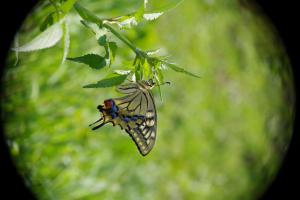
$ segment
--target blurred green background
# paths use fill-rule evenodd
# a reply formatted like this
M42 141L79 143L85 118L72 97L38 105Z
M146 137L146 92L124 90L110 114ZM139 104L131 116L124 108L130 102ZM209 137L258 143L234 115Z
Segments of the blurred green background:
M289 63L283 48L273 28L262 15L258 8L248 1L228 0L186 0L175 9L167 12L155 22L144 23L135 29L123 33L139 47L146 50L160 48L162 52L170 54L171 60L188 70L200 74L201 80L171 71L165 71L166 81L171 81L171 86L163 86L163 103L155 89L154 93L158 112L158 126L157 141L151 153L145 157L141 157L129 136L118 128L108 125L94 132L87 125L100 117L96 107L105 99L119 96L113 88L101 89L82 89L83 85L97 81L106 75L108 70L95 71L83 65L69 62L60 65L63 53L62 45L37 52L27 53L20 53L18 66L14 66L15 58L13 51L8 57L5 78L5 98L2 102L6 122L5 126L7 141L16 164L26 183L39 199L85 199L195 199L216 200L223 199L240 200L257 199L270 183L276 174L288 146L292 131L294 104L294 95L293 82ZM71 37L70 58L90 53L101 53L94 36L80 24L78 15L73 10L68 16ZM96 13L101 17L109 17L122 15L135 10L141 5L141 1L135 0L126 1L82 0L81 4ZM38 27L47 14L42 8L36 8L24 23L20 31L20 44L24 44L38 34ZM112 66L119 69L135 56L121 42L119 46L116 63ZM155 1L158 5L164 1Z

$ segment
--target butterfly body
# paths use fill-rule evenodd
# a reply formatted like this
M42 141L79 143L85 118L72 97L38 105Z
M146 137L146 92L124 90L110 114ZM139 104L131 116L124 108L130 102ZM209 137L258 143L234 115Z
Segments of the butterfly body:
M107 123L112 123L114 127L115 125L119 125L121 129L126 131L135 143L140 153L144 156L150 152L154 145L156 137L156 127L157 121L156 110L153 96L150 90L154 87L154 82L144 81L134 83L130 83L122 85L117 88L119 92L120 92L126 95L119 98L109 99L105 100L103 104L97 107L102 116L94 124L98 122L103 122L92 129L95 130L101 127Z

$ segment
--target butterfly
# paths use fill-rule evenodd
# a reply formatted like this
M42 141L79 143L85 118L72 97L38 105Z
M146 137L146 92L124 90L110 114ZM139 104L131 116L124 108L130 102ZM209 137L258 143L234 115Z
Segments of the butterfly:
M136 145L140 153L144 156L148 154L152 149L155 143L157 127L157 116L155 104L153 96L151 90L155 84L152 79L145 81L145 80L123 84L117 87L117 91L118 91L126 96L118 98L114 98L105 100L103 104L98 106L97 108L101 114L101 118L89 126L95 125L91 130L95 130L99 128L108 123L112 123L114 126L119 125L121 129L126 131L132 139ZM101 124L96 125L98 122Z

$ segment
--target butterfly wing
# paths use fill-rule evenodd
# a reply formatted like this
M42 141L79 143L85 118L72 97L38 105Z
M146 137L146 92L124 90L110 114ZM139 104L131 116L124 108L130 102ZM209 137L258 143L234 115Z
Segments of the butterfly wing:
M127 94L126 96L119 98L114 99L115 102L119 109L119 117L115 122L123 129L127 132L135 143L140 153L144 156L148 154L152 149L155 143L157 126L157 118L156 109L153 96L150 90L145 89L141 83L130 83L128 84L119 86L117 89L122 93Z

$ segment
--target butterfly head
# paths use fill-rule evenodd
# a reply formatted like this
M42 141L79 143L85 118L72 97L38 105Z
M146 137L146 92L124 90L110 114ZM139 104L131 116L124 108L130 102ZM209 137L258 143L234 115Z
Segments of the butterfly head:
M115 103L112 99L107 99L109 100L105 100L104 103L104 107L105 109L109 109L113 107L114 107Z
M143 81L143 83L147 90L148 89L152 89L155 85L155 81L154 83L153 79L151 79Z
M102 105L98 105L97 109L102 113L105 115L109 114L113 112L116 112L118 110L116 105L114 101L115 100L109 99L107 99L107 101L106 99Z

